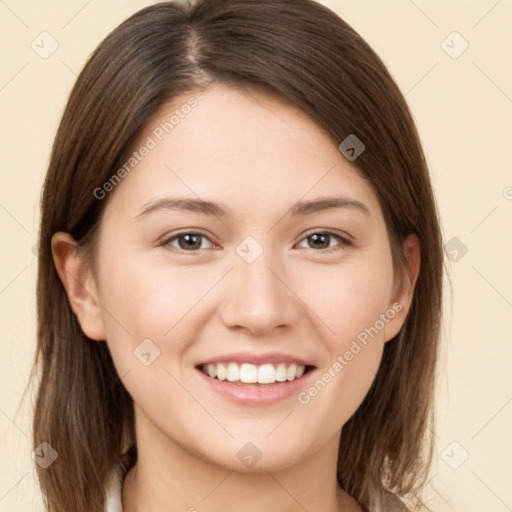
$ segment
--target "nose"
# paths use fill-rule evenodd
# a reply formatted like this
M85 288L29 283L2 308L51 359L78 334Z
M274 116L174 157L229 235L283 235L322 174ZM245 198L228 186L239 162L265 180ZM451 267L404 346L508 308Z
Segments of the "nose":
M229 328L245 329L254 334L267 334L277 329L289 328L297 323L300 313L302 302L293 291L288 272L284 271L284 266L270 250L264 250L260 257L250 264L236 254L234 256L234 266L227 277L224 300L221 307L220 315L223 322Z

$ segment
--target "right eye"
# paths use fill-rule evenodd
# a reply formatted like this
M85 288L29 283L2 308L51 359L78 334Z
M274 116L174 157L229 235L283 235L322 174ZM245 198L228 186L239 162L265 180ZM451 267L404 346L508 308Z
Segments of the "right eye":
M170 247L174 250L189 252L196 252L200 249L204 249L202 242L206 240L211 244L214 245L212 241L202 233L191 231L183 231L166 238L161 244L163 246ZM177 243L177 246L174 244Z

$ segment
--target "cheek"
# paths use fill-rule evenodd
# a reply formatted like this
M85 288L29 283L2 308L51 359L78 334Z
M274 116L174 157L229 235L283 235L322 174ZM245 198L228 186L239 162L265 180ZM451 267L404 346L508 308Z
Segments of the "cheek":
M324 323L326 332L331 345L343 349L348 341L356 338L360 333L373 326L379 319L380 315L386 312L389 308L393 281L391 263L384 258L367 265L343 265L319 270L310 273L311 279L296 282L301 297L307 297L305 302L312 312Z
M358 408L371 386L379 367L384 346L384 327L391 318L389 301L391 296L393 281L391 259L377 258L370 265L341 265L334 271L318 272L312 282L316 285L303 288L302 295L308 297L307 305L322 320L323 343L327 356L319 370L317 380L299 398L299 402L303 404L314 403L313 407L324 411L320 416L330 411L337 411L330 415L333 428L337 428L348 420Z
M126 258L119 260L112 254L112 258L103 260L102 273L104 277L101 297L108 344L117 372L134 401L147 413L154 407L153 414L160 415L163 407L168 405L169 396L173 397L174 402L181 404L184 418L189 410L198 413L193 404L186 404L191 399L176 382L183 382L187 375L181 371L188 368L187 350L192 340L197 339L201 326L201 316L205 313L202 299L219 279L215 275L198 277L197 271L190 267L164 270L145 264L143 260Z
M194 309L199 303L201 298L215 284L215 279L209 279L201 274L200 279L192 267L186 268L165 269L153 268L142 260L125 258L121 263L104 264L103 272L107 279L102 298L104 306L113 314L105 316L110 327L116 330L115 323L122 323L133 339L144 338L152 338L161 339L172 334L182 324L189 322L194 316Z

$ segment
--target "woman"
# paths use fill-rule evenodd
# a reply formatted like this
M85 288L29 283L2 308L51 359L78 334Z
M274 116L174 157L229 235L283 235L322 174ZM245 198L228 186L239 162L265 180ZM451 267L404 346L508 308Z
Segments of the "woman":
M188 4L169 2L144 8L114 30L93 53L73 88L56 136L42 198L38 287L38 345L35 365L42 372L34 420L34 447L47 442L55 457L36 468L48 511L267 510L381 511L417 509L432 454L429 437L441 306L442 250L435 203L420 142L405 100L379 58L353 29L328 9L309 0L201 0Z

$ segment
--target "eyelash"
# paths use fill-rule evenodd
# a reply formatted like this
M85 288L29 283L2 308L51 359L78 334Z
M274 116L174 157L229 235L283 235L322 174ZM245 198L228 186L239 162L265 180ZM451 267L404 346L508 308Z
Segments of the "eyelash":
M321 230L319 231L313 231L305 234L300 241L301 242L316 234L319 235L327 235L336 238L340 243L333 247L329 247L325 249L319 249L307 248L314 251L328 253L345 248L349 247L354 245L352 241L336 232L329 230ZM200 250L193 250L189 251L170 246L170 243L175 240L184 235L195 235L204 238L214 245L217 245L210 238L203 233L196 231L182 231L163 240L160 245L166 247L171 247L172 250L183 253L198 253Z

